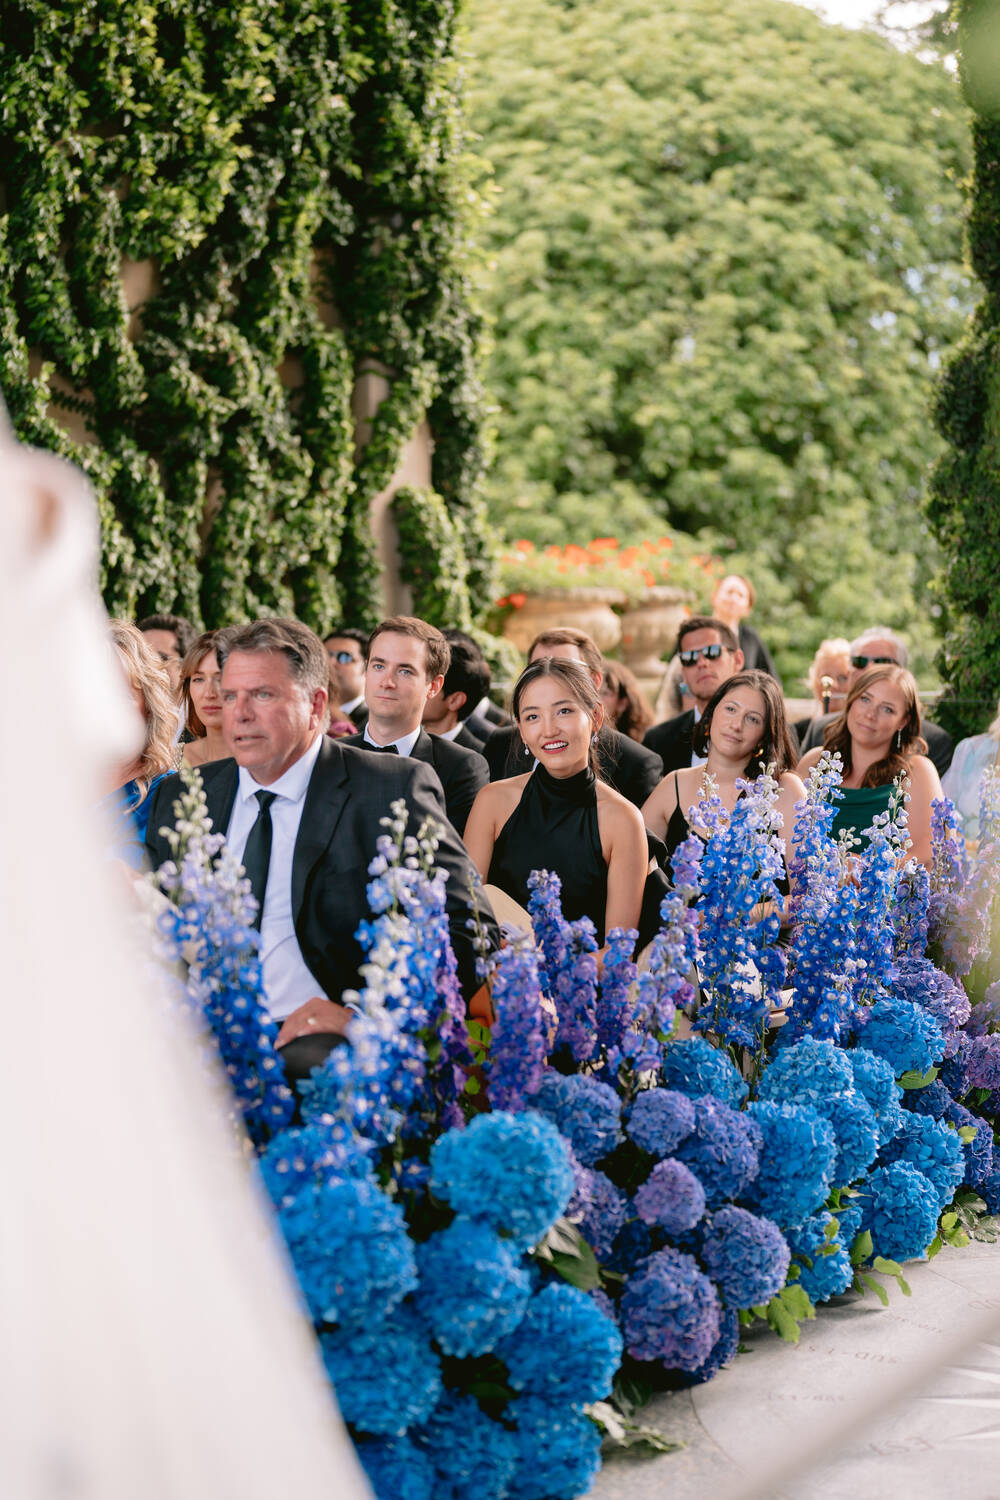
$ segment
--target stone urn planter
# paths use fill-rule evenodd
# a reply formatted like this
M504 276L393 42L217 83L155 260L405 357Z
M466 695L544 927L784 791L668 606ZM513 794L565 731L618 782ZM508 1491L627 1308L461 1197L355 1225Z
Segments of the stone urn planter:
M625 663L634 673L647 694L655 697L666 667L661 657L672 650L680 623L690 611L691 595L683 589L669 585L658 585L649 588L639 600L627 604L622 616L621 654Z
M604 653L617 645L622 635L622 622L614 607L621 607L625 601L623 594L613 589L599 587L581 588L551 589L525 593L524 602L505 619L502 628L503 634L525 654L536 635L547 629L569 626L585 631Z

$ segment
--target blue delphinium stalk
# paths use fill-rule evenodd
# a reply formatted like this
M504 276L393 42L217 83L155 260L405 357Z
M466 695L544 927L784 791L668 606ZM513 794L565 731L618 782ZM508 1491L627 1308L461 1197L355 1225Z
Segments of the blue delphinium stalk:
M466 1130L452 1130L435 1142L430 1154L430 1188L436 1197L450 1204L462 1216L480 1218L521 1249L535 1244L567 1207L575 1185L568 1146L554 1125L534 1111L518 1115L497 1111L475 1117Z
M491 996L494 1014L489 1053L486 1065L491 1106L496 1109L515 1110L524 1108L526 1099L539 1088L547 1054L547 1018L544 1010L537 951L529 940L517 940L499 951L492 973Z
M876 815L867 833L869 841L867 846L857 857L858 910L859 918L856 929L856 953L859 969L855 990L856 1005L869 1005L882 996L890 986L894 970L894 930L892 918L902 855L908 840L905 792L900 781L896 785L888 811Z
M695 990L690 978L694 973L698 950L696 913L687 906L681 894L671 891L665 895L660 906L661 926L651 946L647 966L639 977L633 1027L624 1036L620 1052L630 1065L632 1076L654 1071L660 1064L665 1039L671 1032L676 1012L690 1007L695 997Z
M959 979L969 972L978 955L990 947L993 902L1000 872L1000 772L995 766L987 769L980 784L979 835L976 852L971 862L966 859L959 821L948 798L932 805L932 835L935 841L931 909L931 941L942 950L946 967Z
M528 908L541 958L540 967L543 987L555 1004L558 1018L556 1050L564 1048L577 1063L593 1058L597 1045L596 1001L597 987L597 946L594 926L588 917L569 923L562 915L560 900L561 888L558 877L546 870L533 871L528 878L530 894Z
M199 771L185 768L180 772L185 788L176 805L179 816L175 827L166 833L174 858L148 877L153 886L167 896L169 903L156 919L161 959L185 965L188 1003L208 1023L219 1050L221 1061L251 1139L258 1145L289 1122L294 1111L294 1098L275 1047L279 1028L266 1009L259 955L259 936L252 925L257 907L242 869L226 846L222 835L213 833Z
M895 932L895 949L897 956L922 957L927 946L930 915L931 876L926 867L916 859L909 859L900 874L893 913Z
M666 1369L695 1370L708 1358L720 1334L722 1309L716 1290L691 1255L666 1247L642 1260L627 1282L621 1300L622 1327L628 1352L636 1359L660 1362Z
M724 1306L735 1309L748 1309L756 1305L765 1304L784 1287L790 1261L790 1247L776 1224L734 1205L725 1205L710 1216L701 1241L700 1260L716 1285Z

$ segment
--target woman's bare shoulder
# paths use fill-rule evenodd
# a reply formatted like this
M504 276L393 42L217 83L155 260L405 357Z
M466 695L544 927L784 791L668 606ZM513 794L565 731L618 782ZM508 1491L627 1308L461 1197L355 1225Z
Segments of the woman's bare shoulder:
M908 762L908 769L912 785L916 787L926 787L934 790L935 795L941 795L940 786L940 779L936 766L928 757L921 755L913 755Z
M608 819L613 827L624 828L637 828L645 833L642 815L637 807L619 792L605 783L597 782L597 800L599 816Z

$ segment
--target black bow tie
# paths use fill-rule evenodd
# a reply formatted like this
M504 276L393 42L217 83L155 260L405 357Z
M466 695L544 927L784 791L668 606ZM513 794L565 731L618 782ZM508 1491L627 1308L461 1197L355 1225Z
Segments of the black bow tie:
M390 753L396 755L400 754L395 744L390 744L383 746L376 745L370 742L366 742L366 748L377 753Z

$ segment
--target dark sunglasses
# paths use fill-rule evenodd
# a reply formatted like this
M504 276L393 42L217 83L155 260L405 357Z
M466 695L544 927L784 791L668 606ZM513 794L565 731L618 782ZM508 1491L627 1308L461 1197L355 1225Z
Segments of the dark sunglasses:
M725 648L721 644L716 643L679 652L679 659L682 666L689 667L694 665L703 654L708 661L718 660Z
M860 654L858 655L852 655L850 659L853 667L862 671L871 664L896 664L895 658L888 656L869 656Z
M346 664L354 661L358 661L361 659L354 656L350 651L344 650L338 650L332 654L332 659L340 664Z

